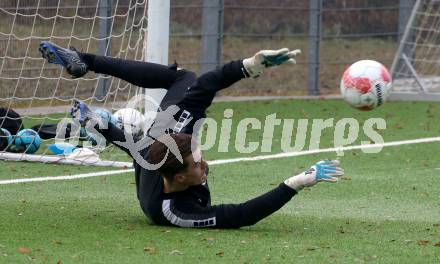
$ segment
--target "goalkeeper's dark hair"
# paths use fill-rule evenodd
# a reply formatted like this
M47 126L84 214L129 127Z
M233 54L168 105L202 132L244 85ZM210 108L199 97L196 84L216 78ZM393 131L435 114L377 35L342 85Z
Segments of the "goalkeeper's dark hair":
M188 134L179 133L177 134L169 134L170 137L162 137L161 139L162 141L169 140L174 140L178 148L180 153L183 160L183 163L180 162L174 154L168 148L165 144L157 140L152 144L148 152L148 162L151 164L159 164L164 160L165 156L168 152L166 159L163 164L158 170L168 181L172 182L176 173L182 172L186 170L188 166L187 157L192 154L192 150L191 146L192 142L192 136Z

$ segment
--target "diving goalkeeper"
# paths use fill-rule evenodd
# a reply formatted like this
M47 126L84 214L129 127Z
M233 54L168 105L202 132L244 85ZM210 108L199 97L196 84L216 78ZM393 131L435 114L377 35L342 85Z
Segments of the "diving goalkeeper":
M257 77L267 68L285 64L296 64L295 57L301 52L297 50L290 51L286 48L278 50L262 50L250 58L232 61L219 68L197 77L193 72L178 68L176 63L169 67L152 63L119 59L80 52L62 48L50 42L41 42L40 47L41 54L48 62L62 65L72 77L77 78L91 71L116 77L143 88L164 88L168 90L160 106L162 110L172 106L177 106L171 117L158 116L155 121L159 126L153 125L144 138L138 138L137 141L151 140L152 144L145 144L145 148L138 150L144 161L135 160L133 150L124 142L128 141L124 132L109 122L105 128L95 125L96 129L109 141L114 143L134 158L134 162L137 196L141 207L146 216L156 224L189 227L237 228L254 224L278 210L303 188L312 186L319 182L335 182L344 174L337 161L327 160L318 162L302 173L288 178L270 191L243 203L211 205L210 192L207 180L209 169L199 149L194 147L193 130L198 129L195 125L199 119L206 117L205 113L217 92L244 78ZM100 117L95 114L81 101L75 105L79 110L82 121L92 120L98 123ZM153 164L161 164L156 168L142 166L143 161Z

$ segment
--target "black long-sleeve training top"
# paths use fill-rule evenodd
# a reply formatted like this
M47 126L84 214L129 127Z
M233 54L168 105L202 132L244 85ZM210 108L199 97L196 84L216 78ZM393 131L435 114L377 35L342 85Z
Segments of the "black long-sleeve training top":
M203 227L236 228L252 225L271 214L279 209L295 195L296 191L282 183L277 187L262 195L243 203L211 205L210 193L207 183L190 187L183 191L171 193L164 193L164 182L162 176L155 170L145 169L134 160L137 195L142 209L146 216L158 225L170 225L184 227ZM118 77L136 85L147 88L166 88L168 92L161 104L162 110L171 105L177 105L181 110L173 117L181 126L174 126L172 133L192 133L194 124L197 120L206 116L205 111L210 105L216 93L243 78L248 77L241 60L229 62L222 67L204 74L197 78L194 73L184 70L177 70L176 66L170 67L144 62L132 61L85 54L90 69L98 73L103 73ZM109 142L125 142L125 135L122 130L109 123L108 129L98 129ZM167 129L157 128L149 131L149 136L156 138ZM144 160L148 160L148 147L140 152ZM118 146L130 155L130 150L125 147ZM190 122L186 122L189 117L193 118Z

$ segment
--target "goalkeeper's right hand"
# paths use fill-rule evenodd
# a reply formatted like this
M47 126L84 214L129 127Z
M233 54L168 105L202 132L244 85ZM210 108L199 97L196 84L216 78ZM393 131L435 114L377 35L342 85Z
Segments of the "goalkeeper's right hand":
M251 77L256 78L262 73L265 68L276 66L286 63L287 64L296 64L296 59L295 61L296 56L300 54L301 50L298 49L291 51L287 48L285 48L278 50L262 50L256 53L253 57L249 58L243 60L243 64L247 72Z
M319 182L323 181L328 182L337 182L339 177L344 176L344 171L340 166L339 161L335 160L326 160L315 163L316 164L304 172L298 175L290 177L284 181L286 185L297 191L301 190L305 187L309 187L314 185Z

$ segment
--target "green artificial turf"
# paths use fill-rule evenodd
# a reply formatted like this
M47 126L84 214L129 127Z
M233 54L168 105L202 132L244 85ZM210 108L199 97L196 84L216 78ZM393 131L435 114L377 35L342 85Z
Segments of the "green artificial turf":
M347 175L336 184L321 183L316 186L302 191L279 211L255 225L237 230L189 229L154 226L144 216L137 202L133 174L125 174L73 180L0 185L0 263L144 263L397 263L440 263L440 169L438 153L440 142L388 147L375 154L365 154L361 150L347 151L339 157ZM324 101L279 101L224 103L213 104L208 113L220 123L225 108L234 109L233 127L244 117L255 117L263 122L267 115L277 113L278 118L334 118L335 122L344 117L354 117L361 123L372 116L386 119L387 129L380 132L386 142L438 136L440 132L438 104L427 103L391 102L373 112L357 112L338 100ZM210 166L209 179L213 204L243 202L273 188L289 176L300 172L320 159L337 157L335 152L295 157ZM46 176L68 175L108 169L102 168L8 162L1 162L0 180ZM237 153L234 147L235 137L232 129L230 150L226 153L218 153L218 143L210 150L205 151L205 159L212 160L234 157L266 155L260 151L247 154ZM334 128L324 130L320 147L332 147ZM271 153L280 153L281 126L276 128ZM260 130L249 130L247 141L261 141L263 136ZM367 139L364 134L355 144Z

